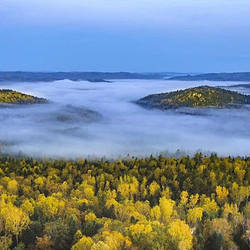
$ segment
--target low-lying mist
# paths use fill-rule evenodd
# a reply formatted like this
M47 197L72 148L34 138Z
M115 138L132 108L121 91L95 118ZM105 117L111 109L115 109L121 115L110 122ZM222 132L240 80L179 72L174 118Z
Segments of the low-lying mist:
M146 110L132 102L149 94L176 90L195 86L206 85L216 86L236 84L225 82L189 82L150 80L121 80L108 83L73 82L68 80L45 83L0 83L0 89L7 88L49 99L50 103L46 104L1 108L0 113L1 124L0 129L0 141L2 145L2 151L10 153L17 153L21 151L29 156L44 157L86 157L90 156L97 157L115 157L128 155L133 156L147 156L151 154L158 154L164 151L174 152L180 149L192 154L198 150L216 152L220 155L247 156L250 152L250 111L246 109L219 109L185 110L181 112L172 110L167 111L153 110ZM241 88L240 92L247 93L248 89Z

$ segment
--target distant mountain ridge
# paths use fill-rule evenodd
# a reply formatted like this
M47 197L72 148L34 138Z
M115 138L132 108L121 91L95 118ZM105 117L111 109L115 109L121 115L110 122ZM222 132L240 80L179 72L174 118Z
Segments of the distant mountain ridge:
M197 81L201 80L216 81L239 81L246 82L250 81L250 72L237 72L235 73L212 73L193 75L179 76L175 76L167 79L169 80L173 80L190 81Z
M166 73L141 73L119 72L110 73L108 72L30 72L14 71L12 72L0 72L0 82L49 82L68 79L74 81L79 81L83 80L93 82L105 82L106 80L117 79L162 79L165 77L171 77Z
M201 80L216 81L231 81L250 82L250 72L224 73L193 74L177 73L172 72L146 73L117 72L35 72L13 71L0 71L0 82L49 82L68 79L72 81L78 81L101 82L106 82L110 80L127 79L135 79L156 80L158 79L188 81L197 81Z

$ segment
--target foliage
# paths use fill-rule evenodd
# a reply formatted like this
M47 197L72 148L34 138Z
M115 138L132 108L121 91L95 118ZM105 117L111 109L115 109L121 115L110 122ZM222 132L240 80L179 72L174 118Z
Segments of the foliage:
M23 158L12 157L4 155L0 156L0 249L71 250L85 249L132 250L156 250L167 249L176 250L249 249L250 241L250 158L221 158L214 154L207 158L198 153L192 159L188 156L177 159L160 156L156 159L152 156L148 158L128 158L121 160L96 160L90 161L85 159L71 160L62 160Z

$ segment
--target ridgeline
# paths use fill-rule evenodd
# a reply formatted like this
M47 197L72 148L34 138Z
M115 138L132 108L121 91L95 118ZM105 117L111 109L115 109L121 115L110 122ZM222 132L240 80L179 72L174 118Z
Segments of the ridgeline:
M237 72L235 73L212 73L193 75L179 76L175 76L168 79L169 80L192 81L205 81L203 80L212 81L234 81L245 82L250 81L250 72Z

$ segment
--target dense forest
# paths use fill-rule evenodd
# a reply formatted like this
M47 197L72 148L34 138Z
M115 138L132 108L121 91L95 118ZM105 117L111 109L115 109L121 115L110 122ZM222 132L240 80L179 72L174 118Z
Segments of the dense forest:
M7 89L3 89L1 90L0 91L0 104L7 104L5 103L12 104L32 104L45 103L49 102L45 99L43 98L40 98L29 95L19 92Z
M250 104L250 96L241 94L240 93L215 87L205 86L198 86L200 87L189 88L187 89L158 94L149 95L137 101L136 103L143 106L151 108L157 108L165 110L166 109L175 109L185 107L193 108L208 107L224 108L225 107L233 107L238 104L242 105L243 104Z
M148 158L128 158L116 161L79 159L74 161L68 160L37 159L1 155L0 160L0 249L59 250L69 249L76 250L148 250L152 249L159 250L192 250L249 249L250 245L250 158L221 158L214 154L208 157L197 154L192 158L187 156L177 159L160 156L156 159L152 156Z

